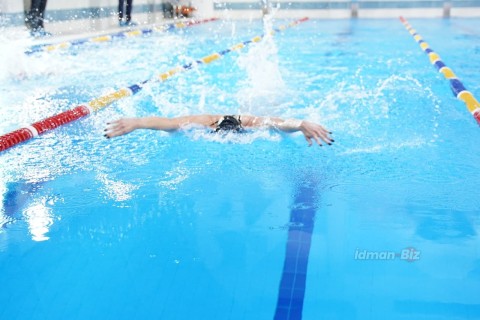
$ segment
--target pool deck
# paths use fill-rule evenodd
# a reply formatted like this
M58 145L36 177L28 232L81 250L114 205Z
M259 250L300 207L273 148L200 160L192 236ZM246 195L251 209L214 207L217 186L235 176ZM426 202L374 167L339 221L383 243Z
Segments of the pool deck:
M157 25L165 24L188 19L199 19L216 17L222 19L258 19L262 17L262 10L214 10L213 12L209 12L208 16L201 15L190 18L165 18L163 12L151 12L135 13L132 18L138 25L134 27L120 27L116 15L112 15L104 17L54 21L50 20L45 22L45 30L53 35L48 37L41 37L33 39L36 44L53 43L65 41L82 37L93 37L101 35L137 29L148 28ZM336 9L320 10L275 10L274 14L276 18L289 19L304 17L326 19L373 18L397 18L400 16L404 16L408 18L419 18L472 17L480 17L480 7L473 8L448 8L448 14L446 15L445 8L424 8L420 10L416 8L363 9L355 14L350 10L340 10ZM11 26L5 25L1 30L5 30L7 34L11 34L13 38L18 38L18 36L23 34L28 37L28 31L26 27L17 23Z
M179 21L187 20L190 18L174 19L165 19L161 13L155 14L140 14L135 16L133 20L138 25L130 27L120 27L116 17L112 17L93 19L84 19L64 21L48 22L45 23L45 30L51 34L51 36L39 37L33 39L35 44L56 43L80 38L88 38L106 34L110 34L125 31L148 28L157 25L161 25ZM24 34L28 34L28 29L24 26L12 26L4 28L9 33L15 35Z

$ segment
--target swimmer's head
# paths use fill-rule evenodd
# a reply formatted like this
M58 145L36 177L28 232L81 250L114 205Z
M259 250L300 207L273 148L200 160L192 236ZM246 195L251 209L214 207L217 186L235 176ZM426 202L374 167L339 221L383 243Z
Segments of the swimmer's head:
M218 124L216 129L215 132L223 132L221 133L230 132L243 132L244 128L242 127L241 122L240 120L232 116L225 116Z

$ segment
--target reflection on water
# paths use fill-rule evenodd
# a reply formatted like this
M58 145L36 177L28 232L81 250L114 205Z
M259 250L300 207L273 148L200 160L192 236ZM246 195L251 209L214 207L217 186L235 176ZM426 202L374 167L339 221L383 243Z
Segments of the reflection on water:
M52 208L56 201L55 197L49 196L38 196L37 194L42 187L43 182L22 182L6 183L5 188L2 199L2 216L0 222L0 227L7 225L9 223L15 223L15 221L21 220L26 222L33 241L42 241L50 239L46 234L48 233L50 228L54 221L54 216L52 212Z
M52 209L51 207L54 203L50 200L47 207L47 202L45 198L43 198L35 204L29 207L23 211L23 215L25 218L25 220L28 224L28 228L33 240L36 241L44 241L49 239L47 234L54 221L54 217L52 213Z
M464 240L473 239L477 234L473 221L474 215L459 211L445 210L441 210L437 209L433 210L429 210L425 208L416 208L411 216L417 222L416 231L417 235L426 240L432 240L441 243L450 243L454 240Z

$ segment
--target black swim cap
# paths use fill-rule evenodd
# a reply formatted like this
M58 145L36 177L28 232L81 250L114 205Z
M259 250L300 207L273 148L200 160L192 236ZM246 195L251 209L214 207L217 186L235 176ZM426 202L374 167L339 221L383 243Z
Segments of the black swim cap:
M215 132L226 131L230 131L239 132L243 131L243 128L241 124L241 121L233 116L225 116L218 124L216 129Z

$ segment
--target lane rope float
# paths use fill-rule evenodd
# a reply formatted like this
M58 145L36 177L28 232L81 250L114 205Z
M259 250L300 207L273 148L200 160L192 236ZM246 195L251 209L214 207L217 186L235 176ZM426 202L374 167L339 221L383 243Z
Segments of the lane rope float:
M400 20L419 45L423 51L427 54L432 65L434 65L441 74L449 81L452 91L456 98L464 102L468 110L473 116L480 126L480 104L471 92L467 90L461 81L457 77L453 71L448 67L445 64L437 53L429 47L428 43L423 40L422 36L418 34L416 30L412 27L404 17L399 17Z
M197 65L210 63L233 51L239 50L253 43L261 41L266 35L260 35L246 41L241 42L226 49L209 55L194 61L174 68L155 77L121 89L93 100L85 105L80 105L74 108L34 123L30 125L0 136L0 152L10 148L40 135L44 133L87 116L102 109L116 101L135 94L139 92L147 83L163 81L178 73L189 70ZM283 25L273 29L269 34L273 35L286 29L297 25L308 20L306 17L301 19L293 21L287 25Z
M208 18L210 19L196 20L191 20L183 22L179 22L154 26L151 28L138 29L119 32L111 34L106 34L89 38L80 39L53 44L42 44L33 46L26 51L25 54L30 55L39 52L49 52L61 49L65 49L90 43L94 43L107 42L119 39L129 38L144 35L148 35L157 32L166 32L175 29L179 29L213 21L218 20L217 18Z

